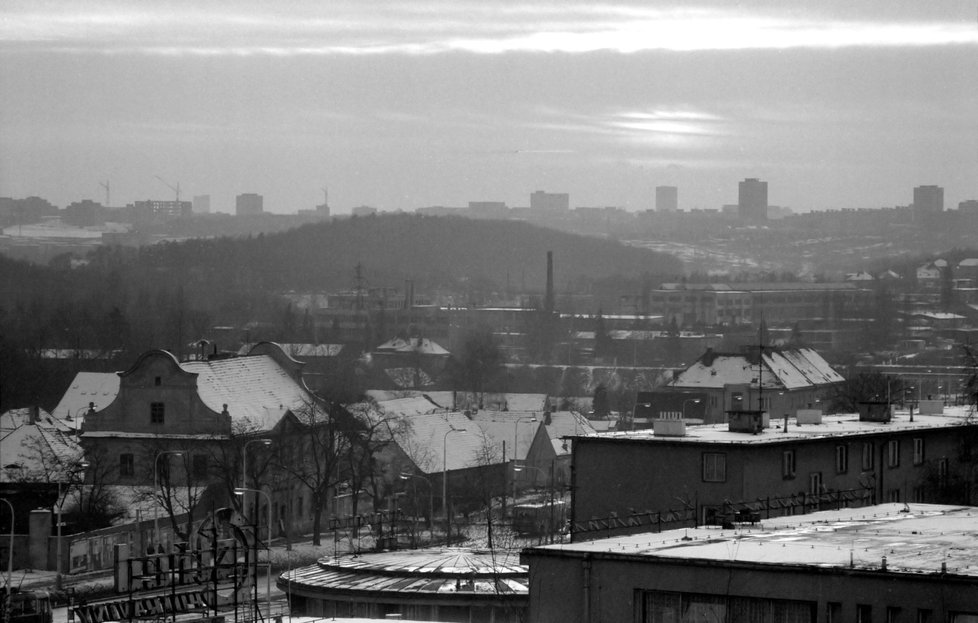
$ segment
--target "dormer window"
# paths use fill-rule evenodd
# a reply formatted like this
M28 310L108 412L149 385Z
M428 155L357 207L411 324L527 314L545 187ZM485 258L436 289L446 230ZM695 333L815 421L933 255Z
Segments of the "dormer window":
M150 422L153 424L163 424L165 417L165 404L161 402L154 402L150 404Z

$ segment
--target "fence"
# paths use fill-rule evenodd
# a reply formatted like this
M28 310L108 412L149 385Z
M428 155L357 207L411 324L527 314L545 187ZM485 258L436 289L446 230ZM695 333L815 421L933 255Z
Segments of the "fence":
M831 491L816 494L799 494L788 496L759 498L753 501L723 502L718 505L703 505L676 510L632 512L624 516L614 513L602 518L593 518L582 521L575 521L572 525L572 538L598 538L603 535L608 536L645 531L655 531L699 525L702 518L702 523L725 525L758 521L763 517L802 514L814 511L865 505L874 502L873 490L868 488Z

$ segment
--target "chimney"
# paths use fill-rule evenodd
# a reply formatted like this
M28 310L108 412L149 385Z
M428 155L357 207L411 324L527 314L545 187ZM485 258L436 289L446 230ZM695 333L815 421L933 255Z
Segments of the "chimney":
M547 258L546 290L544 304L545 311L548 313L553 313L555 307L554 294L553 265L553 252L548 250Z
M40 419L39 412L39 405L34 405L29 408L29 425L36 425Z

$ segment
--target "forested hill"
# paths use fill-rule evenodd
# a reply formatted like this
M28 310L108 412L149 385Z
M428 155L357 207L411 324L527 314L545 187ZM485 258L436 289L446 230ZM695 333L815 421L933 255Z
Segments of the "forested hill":
M141 262L157 267L207 273L225 283L247 281L252 285L274 290L291 289L336 290L353 288L355 265L360 264L368 286L402 286L405 279L414 280L416 289L453 288L473 283L502 288L509 282L512 287L542 290L545 280L547 250L554 253L556 284L563 289L569 283L615 276L676 275L682 272L681 263L671 256L628 247L612 241L569 234L517 222L475 220L452 217L428 217L406 214L393 214L339 220L305 226L286 232L239 239L199 240L144 249Z

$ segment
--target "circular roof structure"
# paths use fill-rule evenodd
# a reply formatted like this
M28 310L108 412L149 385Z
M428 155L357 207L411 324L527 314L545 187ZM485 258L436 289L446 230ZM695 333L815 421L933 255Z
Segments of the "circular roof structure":
M316 564L292 570L280 575L276 584L282 589L305 597L333 599L344 597L348 599L360 597L372 601L380 599L393 601L410 600L450 599L459 602L511 600L526 600L528 596L528 566L519 564L518 553L505 550L490 551L455 548L394 551L321 559Z

